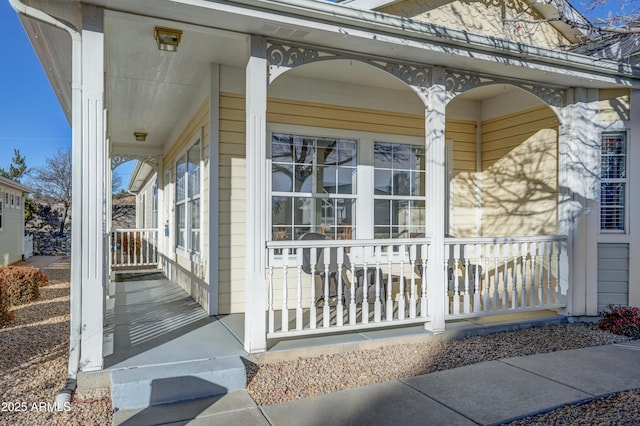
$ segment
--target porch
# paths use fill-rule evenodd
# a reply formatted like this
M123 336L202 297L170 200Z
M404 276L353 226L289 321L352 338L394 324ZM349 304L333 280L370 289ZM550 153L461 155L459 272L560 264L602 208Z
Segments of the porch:
M123 280L114 285L114 294L108 299L105 331L105 370L110 374L114 408L134 408L223 393L245 387L245 358L252 359L243 349L244 331L244 314L210 316L179 286L163 277L160 273L123 274ZM271 361L295 359L301 356L317 356L428 339L431 333L425 332L423 325L414 325L384 329L370 329L335 333L322 336L304 336L270 339L267 352L258 356L260 360ZM568 318L557 314L556 310L549 309L472 318L447 319L445 337L463 337L565 322Z

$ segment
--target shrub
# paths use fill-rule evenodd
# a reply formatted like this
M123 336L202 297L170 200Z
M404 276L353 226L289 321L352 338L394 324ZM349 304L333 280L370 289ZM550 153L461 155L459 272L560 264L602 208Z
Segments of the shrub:
M4 286L9 298L10 303L14 305L20 305L30 302L39 298L39 287L48 285L48 279L45 274L35 268L31 267L8 266L0 268L0 285Z
M599 327L600 329L617 334L635 338L640 338L640 308L621 305L609 305L607 309L600 314Z
M13 312L10 312L9 309L10 303L8 291L2 280L0 280L0 327L3 327L7 325L13 320L14 316Z

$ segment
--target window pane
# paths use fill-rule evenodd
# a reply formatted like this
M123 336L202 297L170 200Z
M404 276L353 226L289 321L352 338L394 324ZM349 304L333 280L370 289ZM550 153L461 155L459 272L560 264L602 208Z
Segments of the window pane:
M180 247L186 247L185 237L186 237L185 233L186 229L186 216L185 214L186 204L182 204L176 205L176 211L175 209L176 219L176 245Z
M626 200L625 196L627 175L626 171L627 157L626 132L616 132L614 133L604 133L601 137L601 189L600 197L601 215L601 229L606 230L621 231L625 231Z
M200 199L196 199L190 202L190 222L191 234L190 249L193 251L200 252Z
M392 172L389 170L380 170L376 169L374 172L374 193L377 195L392 195Z
M176 201L181 201L185 199L185 194L186 184L185 177L187 169L186 160L186 155L177 160L176 169Z
M272 191L285 192L291 192L293 187L293 171L294 169L293 165L287 164L280 164L272 163Z
M198 141L189 149L187 153L188 161L188 173L189 181L188 188L189 198L200 194L200 149L200 142Z

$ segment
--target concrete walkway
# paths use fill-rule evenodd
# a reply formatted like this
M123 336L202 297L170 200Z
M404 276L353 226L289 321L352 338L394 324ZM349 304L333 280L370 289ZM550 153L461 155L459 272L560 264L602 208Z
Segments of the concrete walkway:
M141 410L118 411L114 415L114 425L157 425L161 424L184 425L228 424L233 425L412 425L485 425L498 424L566 405L585 401L608 394L640 387L640 341L504 359L457 368L425 375L397 380L271 406L257 406L245 391L232 392L224 396L160 406L154 406Z
M18 266L26 266L33 267L39 269L43 269L53 264L69 257L70 256L55 256L37 255L33 256L26 260L22 260L14 263L13 265Z

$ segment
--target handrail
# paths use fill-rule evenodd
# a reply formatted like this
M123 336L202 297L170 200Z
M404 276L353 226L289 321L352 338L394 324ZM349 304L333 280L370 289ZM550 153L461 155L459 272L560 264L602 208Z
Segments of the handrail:
M330 248L347 246L352 247L392 246L407 245L418 245L431 244L433 238L427 237L420 237L422 238L388 239L334 240L305 240L267 241L266 246L269 249L305 248L313 248L326 247Z

